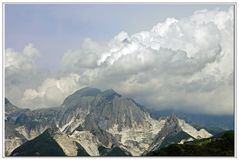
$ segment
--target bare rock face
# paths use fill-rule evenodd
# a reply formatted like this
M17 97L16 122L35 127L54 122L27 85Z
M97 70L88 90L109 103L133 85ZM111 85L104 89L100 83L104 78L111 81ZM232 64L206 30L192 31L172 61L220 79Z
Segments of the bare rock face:
M5 131L6 150L5 155L8 156L16 147L21 146L23 143L31 141L29 144L37 142L41 143L42 136L46 142L45 135L52 137L54 143L50 143L60 151L69 156L76 156L81 154L95 156L119 153L127 155L134 155L138 156L145 152L154 150L159 148L171 139L175 140L175 135L178 141L190 137L189 134L193 137L204 137L211 136L204 130L198 131L184 121L177 118L174 113L165 119L158 120L151 118L149 113L144 110L142 106L137 103L132 99L120 95L112 89L101 91L95 88L86 87L75 92L64 100L63 104L57 107L33 110L19 108L13 105L9 100L5 99L5 122L6 126ZM22 153L27 153L27 147L21 147ZM39 149L33 148L37 151Z
M145 125L147 116L148 113L144 112L137 103L136 103L131 99L122 96L117 93L112 89L104 91L101 91L97 89L88 87L77 91L68 97L66 99L63 103L59 119L59 126L64 128L62 129L69 133L73 132L75 128L76 128L80 125L86 130L91 131L103 144L107 146L110 144L117 144L117 140L109 133L105 130L112 128L116 125L119 126L116 128L120 131L124 128L133 128ZM79 123L73 123L77 121ZM68 125L66 128L66 123Z
M107 129L111 128L115 125L118 125L118 130L122 130L122 128L133 128L139 125L143 125L145 123L146 117L146 113L141 110L132 100L119 96L115 96L113 97L100 97L99 103L95 106L87 116L85 122L86 124L90 124L90 119L92 119L103 129Z
M18 143L19 145L28 140L30 140L36 137L42 133L48 128L52 128L57 127L63 132L69 135L73 134L76 129L80 126L83 130L87 130L91 132L99 140L102 145L107 146L119 145L117 139L110 133L105 130L113 127L117 125L117 130L121 130L124 128L134 128L140 126L144 126L146 122L146 117L149 115L141 109L140 106L131 99L122 96L117 93L112 89L104 91L100 91L99 89L87 87L77 91L71 95L66 98L63 103L60 107L34 110L32 111L28 109L21 109L13 105L6 99L6 117L8 117L5 122L12 121L16 125L10 129L8 124L8 131L7 136L11 132L17 134L19 134L21 138L21 142ZM16 134L11 137L16 137Z
M5 137L6 141L5 146L5 155L8 156L11 152L11 151L25 142L29 140L33 139L45 131L47 128L56 126L56 123L55 123L58 111L58 108L41 109L32 111L29 109L25 109L19 108L14 105L7 99L5 99Z
M146 117L146 113L131 99L123 97L111 89L102 92L97 89L93 88L89 88L87 87L75 92L75 93L68 97L66 99L63 104L62 115L60 119L59 125L62 126L67 123L71 121L72 117L80 117L86 121L84 123L87 128L91 128L94 124L91 123L95 122L100 128L105 130L111 128L117 124L120 131L123 128L130 128L134 127L138 125L144 125Z
M59 121L59 127L61 127L68 123L73 119L71 118L80 119L85 119L86 115L90 112L91 108L92 108L96 105L97 101L98 101L97 96L100 92L100 90L93 88L91 88L87 87L77 91L71 95L66 98L61 106L62 107L58 117Z
M5 99L5 114L6 116L19 110L19 108L14 105L6 98Z
M182 129L179 124L179 122L175 114L173 112L166 120L164 127L161 129L154 139L152 144L149 146L148 151L153 151L160 148L161 145L165 139L169 136L173 136L177 134L182 131Z

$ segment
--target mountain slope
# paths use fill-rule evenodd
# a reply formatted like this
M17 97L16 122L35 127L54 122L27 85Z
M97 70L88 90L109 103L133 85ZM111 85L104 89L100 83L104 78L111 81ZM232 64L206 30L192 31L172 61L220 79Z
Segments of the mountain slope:
M155 137L153 141L146 151L143 153L144 155L148 153L148 152L152 152L168 145L174 143L181 143L187 141L191 141L195 139L207 138L213 136L205 130L204 129L198 130L200 131L197 130L193 127L185 122L184 120L178 119L174 113L172 113L166 120L164 127L161 129Z
M111 128L117 124L118 126L118 130L122 130L122 128L133 128L139 125L144 125L147 114L143 111L140 108L134 101L128 98L122 96L117 93L113 90L101 91L97 89L88 87L77 91L68 97L66 99L63 103L62 116L59 123L59 126L62 127L66 124L70 123L74 116L79 122L84 120L84 124L88 129L97 124L100 128L105 130Z
M89 155L83 147L82 145L77 142L72 138L61 132L57 128L51 129L53 128L50 128L46 130L41 134L32 140L28 141L19 147L14 150L11 154L11 156L89 156Z
M11 154L11 156L65 156L65 154L63 151L63 150L58 144L52 137L52 131L49 129L44 132L44 133L32 140L28 141L19 147L14 150Z
M5 115L8 115L19 110L21 109L19 108L14 105L6 98L5 99Z
M39 135L45 130L48 128L55 127L56 125L56 121L57 113L59 112L59 108L51 108L34 110L19 108L14 105L7 99L5 99L5 137L6 141L5 146L5 155L8 156L13 150L14 149L19 146L26 141L29 140L33 139Z
M62 106L62 116L59 122L59 126L63 132L70 134L74 134L74 132L80 125L80 129L89 131L106 147L110 147L114 144L115 145L123 145L129 148L131 146L138 151L136 151L135 155L139 155L142 150L147 148L147 146L136 146L133 144L138 143L133 137L126 137L128 134L130 132L136 136L138 135L145 139L147 138L149 142L145 142L150 144L153 134L146 131L156 129L155 134L159 131L163 124L163 122L159 122L151 118L148 113L142 110L142 106L140 106L131 99L122 96L111 89L105 91L101 91L97 89L88 87L80 90L67 97ZM141 145L145 145L144 141ZM157 126L158 128L154 127Z
M75 92L66 98L61 106L54 108L39 109L35 110L12 108L12 112L8 112L6 121L8 133L7 131L8 136L13 135L12 142L17 142L16 138L22 137L19 145L27 141L38 139L38 141L46 134L45 130L52 129L55 131L51 134L52 139L56 142L67 156L78 156L76 155L89 156L112 155L114 154L139 156L150 151L166 146L172 143L182 143L186 141L212 136L206 130L202 129L199 131L181 119L178 119L175 114L168 117L162 117L158 120L151 118L150 114L144 110L142 106L134 101L133 99L122 96L113 90L112 89L103 91L95 88L86 87ZM14 143L9 143L11 147L10 148L7 155L14 149ZM43 138L44 143L48 143ZM22 151L23 153L25 148L23 147Z
M167 146L169 147L163 148L147 153L147 156L234 156L234 131L227 131L220 135L220 136L203 139L190 142L187 142L183 144L174 144Z
M15 115L14 117L14 113L19 112L22 110L14 105L6 98L5 99L5 155L9 156L14 149L22 144L27 141L26 137L21 134L15 129L19 127L19 125L15 123L16 117Z
M177 119L175 114L173 114L169 117L168 117L163 128L159 132L155 137L152 144L151 144L147 150L149 151L153 151L159 148L160 148L161 145L168 136L174 136L179 133L183 131L182 130L181 127L180 127Z
M173 112L177 114L177 116L179 119L183 119L189 123L194 126L199 126L208 130L214 133L219 133L224 130L233 130L234 128L234 115L210 115L206 114L188 113L186 110L185 112L173 110L152 110L148 112L150 112L152 117L157 119L158 118L165 116L167 116L171 113Z

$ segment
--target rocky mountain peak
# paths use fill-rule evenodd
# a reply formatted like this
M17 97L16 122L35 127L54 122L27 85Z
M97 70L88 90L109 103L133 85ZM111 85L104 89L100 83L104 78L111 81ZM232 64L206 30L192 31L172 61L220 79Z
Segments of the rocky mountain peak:
M7 99L9 98L5 98L5 104L7 104L11 102Z
M168 123L178 123L178 119L175 113L173 111L168 117L166 120Z
M14 105L6 98L5 99L5 110L6 114L10 114L10 113L14 112L19 109L19 108Z
M164 128L170 132L174 132L176 133L180 131L181 130L182 130L179 124L179 122L178 118L177 118L175 113L171 113L166 120Z
M132 99L122 96L112 89L102 91L96 88L85 87L75 92L66 98L63 104L58 108L39 109L32 111L28 109L15 108L8 99L5 100L6 114L9 118L5 119L7 134L10 139L8 146L14 146L7 149L10 154L15 147L16 136L20 140L19 145L23 144L27 140L31 140L37 136L38 138L33 140L45 144L50 136L51 143L53 140L55 148L63 147L64 151L68 149L69 145L73 146L74 151L66 152L69 155L76 155L77 151L77 147L76 143L79 138L84 145L83 146L92 156L99 155L98 145L102 145L104 147L114 149L120 146L136 155L156 150L173 142L177 143L184 139L210 136L209 133L203 130L198 131L184 121L178 118L175 113L171 113L168 117L162 118L160 120L152 119L147 111L144 110L144 107L139 104ZM7 112L7 108L11 108L12 112ZM24 151L28 151L28 148L23 148ZM18 149L13 152L14 153L18 153ZM13 135L13 138L9 137ZM59 143L59 147L56 144Z
M84 88L83 88L79 90L78 90L74 93L73 94L73 95L77 95L82 97L85 96L95 96L99 94L100 93L102 92L98 89L96 88L86 87Z
M117 96L118 97L122 96L121 95L117 93L117 92L112 89L109 89L104 91L100 94L103 96L109 99L111 99Z
M77 106L80 100L80 99L85 98L90 100L90 98L95 97L102 92L98 89L96 88L86 87L84 88L83 88L74 92L74 93L68 96L64 101L62 105L65 106L69 106L67 107L73 106Z
M177 118L175 113L171 113L167 118L164 126L158 133L155 137L153 143L149 146L148 150L155 150L159 148L160 148L160 147L164 141L166 139L170 136L174 136L178 134L178 133L182 131L182 129L179 124L178 118Z

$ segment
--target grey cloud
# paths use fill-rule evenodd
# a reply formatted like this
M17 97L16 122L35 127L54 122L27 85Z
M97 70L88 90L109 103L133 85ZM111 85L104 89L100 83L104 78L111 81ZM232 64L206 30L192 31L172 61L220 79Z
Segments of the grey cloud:
M150 108L162 109L171 108L186 110L193 112L203 112L216 114L225 113L231 114L233 110L233 85L232 81L233 61L233 47L232 43L233 29L233 16L232 7L227 11L203 11L195 12L192 16L180 19L170 18L166 19L165 22L161 22L154 26L151 30L129 35L125 32L120 33L107 43L101 43L86 39L79 49L68 51L62 58L61 63L61 67L57 76L48 77L42 80L38 86L31 86L20 89L24 94L21 98L22 102L31 106L35 104L43 105L47 106L60 104L65 97L74 91L85 86L90 86L97 87L102 89L113 88L123 95L131 97ZM7 76L7 81L11 82L11 78ZM58 96L50 96L55 94ZM21 73L15 73L22 75Z

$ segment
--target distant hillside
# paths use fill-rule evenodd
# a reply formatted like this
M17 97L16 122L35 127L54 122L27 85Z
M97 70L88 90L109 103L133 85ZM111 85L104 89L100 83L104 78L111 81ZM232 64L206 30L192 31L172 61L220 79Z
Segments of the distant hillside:
M226 130L233 130L234 128L234 116L232 115L217 115L203 114L189 113L172 110L160 110L158 111L152 110L148 112L150 112L152 117L157 119L161 117L166 116L173 112L176 113L177 117L185 120L189 123L195 126L199 126L205 128L205 126L207 130L214 133L218 133L223 131L223 129Z
M154 151L147 154L147 156L234 156L234 131L227 131L219 135L209 138L198 140L193 141L191 142L187 142L183 144L173 144L159 150Z

